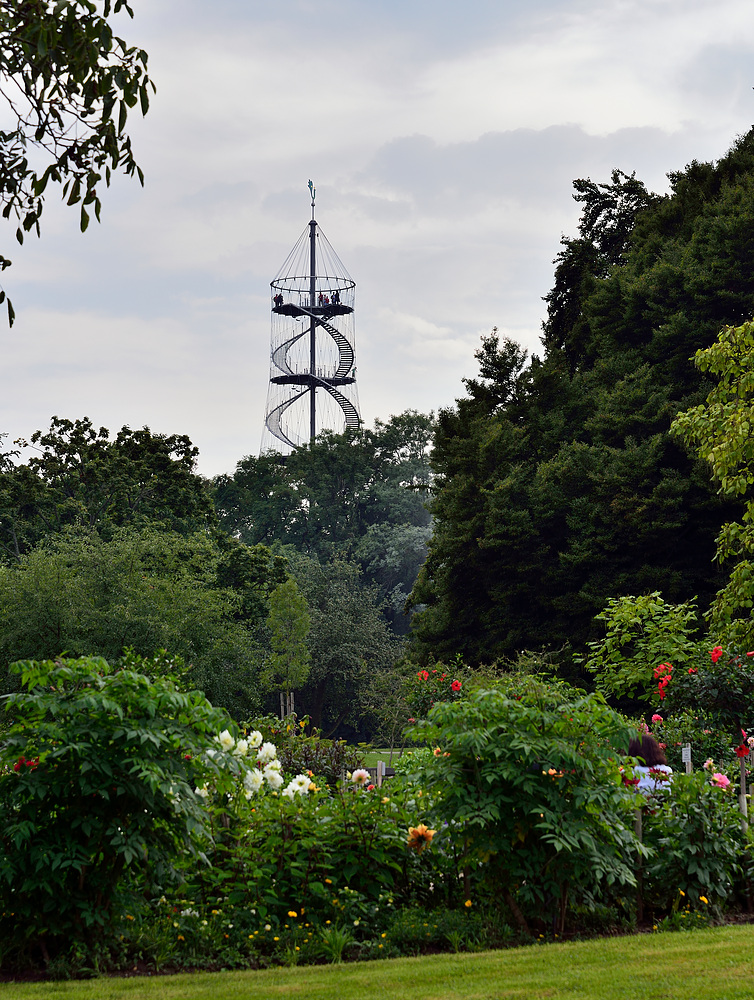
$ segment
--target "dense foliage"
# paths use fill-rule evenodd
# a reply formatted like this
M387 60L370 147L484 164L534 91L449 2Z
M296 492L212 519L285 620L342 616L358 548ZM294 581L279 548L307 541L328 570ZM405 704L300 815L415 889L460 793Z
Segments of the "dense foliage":
M220 476L213 482L215 501L222 529L248 544L279 542L321 562L348 559L360 568L365 582L378 588L391 627L405 633L404 604L426 555L430 516L425 506L430 484L428 453L433 427L433 416L408 411L385 422L377 420L373 429L349 430L340 435L325 431L313 442L284 457L271 453L241 459L233 476Z
M0 894L3 953L40 948L46 959L73 942L97 944L109 936L125 911L128 869L138 869L146 879L164 878L186 850L195 857L208 820L194 789L224 774L207 752L227 720L225 713L212 707L200 692L183 693L168 676L148 676L128 666L114 670L101 658L15 663L25 689L6 700L11 723L0 748L0 799L4 819L0 839Z
M89 0L59 0L54 5L38 0L0 0L0 94L3 98L5 130L0 133L0 197L4 218L17 218L16 240L22 244L26 232L38 230L48 183L61 183L67 205L80 204L80 229L87 230L91 211L100 220L100 184L109 185L114 169L143 179L125 129L130 111L138 104L143 114L147 113L152 84L147 75L147 53L142 49L129 45L114 33L109 18L123 9L132 17L133 13L126 0L105 0L102 13ZM0 255L0 271L11 265L9 259ZM11 325L15 316L9 301L8 314Z
M112 441L107 427L96 429L88 418L73 421L53 416L49 430L32 433L30 445L37 453L25 463L15 464L16 451L0 456L0 540L7 560L18 558L41 540L70 526L92 527L108 537L116 527L157 526L188 534L214 524L214 514L207 483L195 470L198 450L185 435L155 435L146 427L136 431L124 426Z
M310 716L315 727L325 729L330 736L344 723L358 724L365 696L373 679L394 665L402 650L402 641L394 633L382 612L383 603L378 587L364 581L358 567L350 562L338 558L327 562L286 549L289 569L307 603L310 626L307 640L310 662L307 680L295 697L299 711Z
M199 533L186 536L149 526L140 530L118 527L107 540L97 531L80 528L54 534L8 566L0 566L0 657L5 665L14 658L50 658L66 653L76 656L97 655L115 660L127 646L145 656L165 648L187 661L191 683L205 690L216 704L226 706L238 717L261 708L259 677L265 654L264 631L268 594L284 577L283 563L262 546L251 548Z
M614 884L635 886L634 868L640 852L630 829L631 800L625 794L617 759L626 752L632 729L596 695L587 695L564 686L531 681L525 694L514 695L503 689L477 690L461 702L437 702L417 731L426 743L437 745L433 762L424 776L429 788L440 798L439 814L455 828L468 862L482 863L483 878L499 892L523 928L528 930L527 913L532 916L544 909L556 915L555 922L562 933L570 893L573 902Z
M414 618L416 656L462 654L469 663L488 662L523 648L579 646L596 635L593 619L611 597L658 592L669 602L685 602L694 594L705 612L723 581L722 570L711 565L717 533L724 521L738 518L736 500L717 496L703 464L690 458L668 431L676 414L703 401L712 383L689 360L696 350L709 347L723 323L739 323L754 313L754 248L750 236L754 213L754 133L749 133L716 164L691 163L684 171L670 175L671 194L651 196L635 178L615 173L610 184L576 182L583 213L578 238L563 241L544 326L543 355L527 364L522 349L492 333L479 350L480 378L465 380L467 395L440 415L431 459L437 476L430 553L411 600L427 607Z
M752 419L754 412L754 321L750 320L737 327L725 326L712 346L695 354L697 368L716 376L717 382L704 402L679 415L673 425L673 431L682 440L696 449L701 459L706 462L723 495L745 499L746 506L741 520L724 524L717 538L716 560L727 568L733 562L729 580L716 596L710 611L710 625L717 635L732 644L754 645L754 631L751 612L754 602L754 502L751 495L754 482L754 446L752 442Z

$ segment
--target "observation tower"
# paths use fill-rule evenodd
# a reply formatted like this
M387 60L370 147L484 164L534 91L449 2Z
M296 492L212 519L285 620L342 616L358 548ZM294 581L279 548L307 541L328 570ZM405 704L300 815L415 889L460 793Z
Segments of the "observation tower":
M354 315L355 285L315 219L315 188L309 180L312 217L271 284L271 360L269 386L261 451L278 451L284 454L313 440L322 429L329 429L341 434L348 427L357 429L361 424L356 381Z

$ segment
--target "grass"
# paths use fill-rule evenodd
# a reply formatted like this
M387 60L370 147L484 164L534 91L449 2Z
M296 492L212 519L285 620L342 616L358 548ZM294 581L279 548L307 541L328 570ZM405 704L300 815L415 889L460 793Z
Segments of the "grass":
M202 973L164 977L26 984L0 983L0 1000L186 1000L215 1000L229 996L236 1000L275 1000L279 998L301 998L307 1000L530 1000L741 1000L754 996L754 926L717 928L685 933L634 936L573 943L540 945L478 954L459 954L326 966L279 968L255 972Z
M388 766L392 766L403 752L403 748L394 748L392 752L392 765L390 762L390 756L391 752L389 748L378 749L379 748L364 754L363 767L376 767L378 761L381 760Z

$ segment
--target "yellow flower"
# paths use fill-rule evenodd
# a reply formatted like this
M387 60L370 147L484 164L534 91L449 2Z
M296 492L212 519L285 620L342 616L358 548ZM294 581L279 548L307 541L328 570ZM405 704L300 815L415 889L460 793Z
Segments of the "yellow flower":
M428 829L425 824L421 824L415 828L409 828L408 833L408 846L416 851L420 854L426 846L430 844L436 831Z
M279 936L276 936L272 939L275 941L279 941Z
M442 753L441 747L437 746L439 747L435 747L433 752L436 757L440 756Z
M332 884L332 880L328 878L325 878L324 881L327 884Z
M707 905L708 905L708 899L704 896L700 896L700 901L701 901Z
M469 908L473 905L471 899L467 899L464 904L465 907Z
M186 940L184 936L179 934L177 937L177 940L182 941Z
M679 892L681 896L685 896L686 895L684 891L679 889Z
M292 918L297 918L299 914L295 911L291 910L289 911L288 912L288 916Z

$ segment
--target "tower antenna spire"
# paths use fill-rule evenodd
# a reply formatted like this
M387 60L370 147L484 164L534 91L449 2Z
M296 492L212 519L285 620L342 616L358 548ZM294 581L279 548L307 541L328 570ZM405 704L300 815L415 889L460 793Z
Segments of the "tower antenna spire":
M312 220L314 220L315 216L315 205L316 189L311 179L309 179L308 183L308 187L310 192L311 198Z

